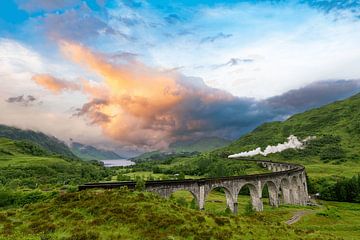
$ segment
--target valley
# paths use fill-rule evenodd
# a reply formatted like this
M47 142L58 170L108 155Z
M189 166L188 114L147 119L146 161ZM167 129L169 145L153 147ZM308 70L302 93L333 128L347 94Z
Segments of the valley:
M360 0L131 0L0 0L0 240L360 240Z
M28 137L10 139L3 136L0 140L0 239L176 239L356 239L360 238L359 200L360 179L353 178L360 172L358 153L360 136L357 130L357 122L359 114L360 94L354 97L294 116L283 122L267 123L227 146L204 152L178 152L144 155L133 159L137 164L129 166L107 168L97 161L89 159L82 160L68 153L66 149L64 155L52 151ZM320 193L314 206L299 206L287 204L275 208L269 205L268 188L262 190L264 211L256 212L252 209L248 190L241 191L238 197L238 213L235 215L228 210L224 191L220 188L211 191L205 200L205 211L198 210L192 194L186 191L176 191L167 200L153 193L145 192L138 188L134 191L124 188L108 190L97 189L78 192L78 185L89 182L135 181L138 186L149 180L176 180L225 177L264 173L269 173L269 170L250 160L257 159L270 160L303 164L306 168L308 179L308 190L310 194ZM317 136L302 149L290 149L264 157L260 155L249 157L248 161L226 158L231 154L273 144L284 142L290 132L300 137ZM354 195L349 202L328 201L330 194L336 197L338 187L347 187L349 179L355 179ZM325 116L333 116L335 109L343 116L340 120L324 121ZM294 217L304 212L291 225L286 223ZM318 123L316 116L322 116Z

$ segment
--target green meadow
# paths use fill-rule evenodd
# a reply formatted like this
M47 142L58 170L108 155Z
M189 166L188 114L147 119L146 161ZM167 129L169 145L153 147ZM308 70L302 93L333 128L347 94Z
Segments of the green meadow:
M311 207L302 207L286 205L278 208L269 207L265 198L265 211L256 213L246 210L250 197L239 195L239 213L235 216L226 210L225 196L221 192L213 191L207 198L204 212L193 208L191 194L186 192L177 192L169 199L164 199L151 193L143 192L134 192L124 189L110 191L98 190L61 194L53 198L39 203L28 204L20 208L11 207L0 210L0 239L19 239L23 240L34 239L350 239L360 239L360 217L358 213L360 208L358 204L332 202L320 202L321 206ZM306 212L299 221L291 225L284 223L299 211Z

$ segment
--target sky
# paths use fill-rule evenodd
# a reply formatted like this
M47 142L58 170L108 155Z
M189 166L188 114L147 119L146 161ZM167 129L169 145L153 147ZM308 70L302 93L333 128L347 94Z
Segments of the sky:
M172 142L212 136L235 139L262 123L277 120L283 120L296 113L350 96L360 91L360 1L317 0L281 1L252 0L224 1L188 0L184 1L90 0L0 0L0 123L44 132L57 137L67 142L76 141L129 154L165 148Z

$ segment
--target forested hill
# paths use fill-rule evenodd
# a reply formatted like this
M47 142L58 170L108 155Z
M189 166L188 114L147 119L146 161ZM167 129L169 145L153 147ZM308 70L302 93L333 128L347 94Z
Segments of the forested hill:
M258 127L248 134L235 141L227 147L214 151L224 156L233 153L252 150L258 147L264 148L268 145L274 145L284 142L290 135L294 135L303 139L308 136L316 136L315 140L310 141L304 150L286 150L280 154L272 155L272 157L276 156L276 159L284 159L297 158L303 161L312 160L320 160L326 162L336 162L338 163L350 160L360 160L360 93L347 99L329 104L322 107L310 110L303 113L297 114L282 122L276 122L266 123Z
M49 152L54 154L58 154L69 158L76 159L79 157L75 156L66 144L55 137L47 135L43 133L30 130L25 130L0 124L0 137L3 137L14 140L26 140L39 145Z
M125 157L120 156L116 153L115 152L103 149L96 148L92 146L88 145L86 145L76 142L72 142L71 147L72 152L79 157L85 160L97 160L116 159L124 159Z
M183 141L178 141L173 143L169 145L169 149L172 151L177 152L196 152L194 151L201 152L210 151L219 148L223 147L229 144L232 141L223 138L217 137L206 137L195 140Z

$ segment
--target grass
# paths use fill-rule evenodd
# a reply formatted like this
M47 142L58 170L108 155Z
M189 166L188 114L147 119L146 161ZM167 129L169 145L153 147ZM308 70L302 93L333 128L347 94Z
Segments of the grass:
M296 232L305 232L307 235L302 237L312 239L344 239L355 240L360 239L360 218L359 214L360 208L360 204L339 202L319 201L320 207L308 207L289 205L282 205L278 208L275 208L269 205L267 198L263 198L264 210L262 213L257 213L257 218L262 218L266 221L272 220L276 224L282 224L293 216L296 212L304 210L308 212L297 222L290 227ZM226 201L225 194L217 191L213 191L206 197L205 211L211 214L221 215L226 216ZM245 214L245 210L251 196L242 195L238 195L238 213L241 218L246 218ZM172 194L175 201L184 197L189 205L194 197L188 191L179 191ZM301 236L293 238L300 240ZM264 239L271 239L271 235L270 237Z
M325 163L319 162L318 163L314 163L306 164L306 170L309 176L314 178L325 177L339 176L348 177L352 177L360 173L360 164L356 162L346 162L342 164ZM298 162L304 164L300 161L296 161L294 162Z
M21 208L0 209L0 239L4 240L53 239L174 239L330 239L360 239L360 227L359 204L328 202L321 202L323 207L282 206L278 208L272 208L266 204L263 212L245 216L244 210L249 200L249 196L239 195L239 214L234 216L225 211L226 203L224 194L214 191L207 197L205 211L191 209L189 205L184 206L179 199L185 198L187 202L191 202L192 197L190 193L180 191L173 194L174 196L167 200L148 192L134 192L124 189L118 190L94 190L77 193L67 193L45 202L27 205ZM284 224L295 212L304 209L310 212L299 221L291 226Z
M318 209L313 213L309 215L304 216L302 220L297 223L296 227L303 230L308 231L313 231L317 232L319 231L324 235L333 235L347 239L355 240L360 239L360 218L359 214L360 210L360 204L339 202L328 202L322 201L322 208Z

